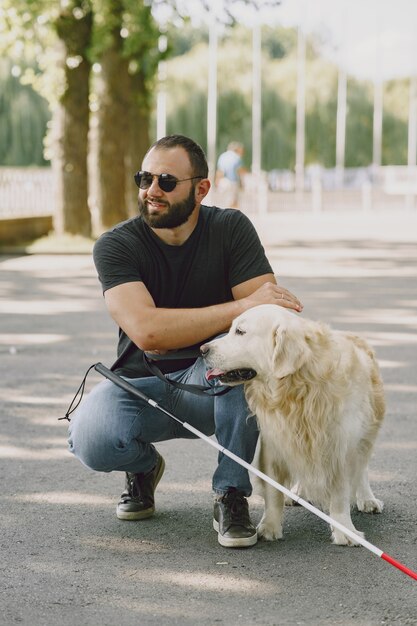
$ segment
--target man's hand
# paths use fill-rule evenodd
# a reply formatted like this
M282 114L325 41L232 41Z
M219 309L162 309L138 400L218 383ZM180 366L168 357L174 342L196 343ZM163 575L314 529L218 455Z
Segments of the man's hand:
M303 310L303 306L296 296L290 292L290 291L278 284L270 282L265 282L255 291L244 299L244 303L245 309L251 308L261 304L274 304L300 312Z

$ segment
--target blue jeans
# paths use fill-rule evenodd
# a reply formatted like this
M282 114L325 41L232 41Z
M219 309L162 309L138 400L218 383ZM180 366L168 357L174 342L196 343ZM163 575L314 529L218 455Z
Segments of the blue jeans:
M150 471L156 464L156 451L152 443L177 438L196 438L193 434L176 421L157 409L131 395L108 380L102 380L84 399L75 413L69 427L69 449L84 465L93 470L106 472L117 471L138 473ZM152 376L128 380L140 391L181 420L188 423L207 435L215 434L220 445L250 463L254 456L258 435L258 430L255 416L251 416L244 396L243 385L233 387L225 395L214 397L201 397L176 388ZM218 458L218 465L213 476L212 484L215 494L223 495L229 487L234 487L249 496L252 491L248 470L220 452ZM169 378L178 382L205 385L210 384L205 380L206 367L202 358L198 358L190 368L169 374Z

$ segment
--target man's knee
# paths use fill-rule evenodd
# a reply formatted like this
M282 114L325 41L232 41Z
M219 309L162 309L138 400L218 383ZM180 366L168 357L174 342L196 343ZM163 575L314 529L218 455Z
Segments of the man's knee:
M120 457L123 457L127 450L128 446L128 442L123 441L117 433L107 424L105 419L99 419L93 414L82 411L73 420L69 429L68 443L69 451L75 455L84 465L93 470L98 471L109 472L115 469L120 463Z

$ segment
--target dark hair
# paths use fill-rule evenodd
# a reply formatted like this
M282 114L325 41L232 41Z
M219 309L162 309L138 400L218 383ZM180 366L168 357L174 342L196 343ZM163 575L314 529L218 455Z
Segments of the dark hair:
M149 149L146 154L148 154L152 148L161 149L168 149L178 147L182 147L187 152L191 165L193 174L207 178L208 176L208 166L205 154L200 145L190 138L182 135L168 135L156 141Z

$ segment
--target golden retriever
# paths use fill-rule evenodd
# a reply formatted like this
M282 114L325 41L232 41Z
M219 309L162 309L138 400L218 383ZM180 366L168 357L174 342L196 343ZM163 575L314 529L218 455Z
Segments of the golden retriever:
M364 537L353 525L350 513L351 502L355 500L359 511L376 514L382 511L383 503L375 497L369 484L367 466L385 411L383 386L373 351L364 340L352 334L333 330L325 324L309 320L276 305L259 305L235 318L228 334L203 345L200 350L209 368L207 378L218 377L221 382L228 385L245 384L245 393L250 410L256 415L260 430L259 464L261 471L288 487L295 482L301 484L303 496L329 512L330 517L357 534ZM283 493L264 482L265 509L258 528L258 535L270 541L282 537L284 498ZM342 545L358 545L355 541L336 528L332 528L332 542Z

